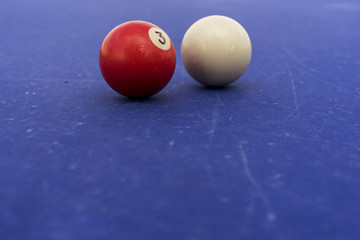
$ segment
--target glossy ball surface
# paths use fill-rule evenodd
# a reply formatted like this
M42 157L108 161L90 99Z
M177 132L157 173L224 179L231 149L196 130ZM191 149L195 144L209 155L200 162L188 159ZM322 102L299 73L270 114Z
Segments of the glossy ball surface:
M141 21L132 21L121 24L110 31L103 41L100 49L99 58L99 64L102 75L109 86L117 92L125 96L135 98L147 97L155 94L164 88L171 79L175 69L176 63L176 55L174 47L168 35L161 29L152 23Z
M245 29L237 22L229 17L215 15L203 18L194 23L186 32L181 45L181 57L184 65L189 74L197 81L205 85L216 87L228 85L241 77L248 67L251 57L252 52L251 41Z

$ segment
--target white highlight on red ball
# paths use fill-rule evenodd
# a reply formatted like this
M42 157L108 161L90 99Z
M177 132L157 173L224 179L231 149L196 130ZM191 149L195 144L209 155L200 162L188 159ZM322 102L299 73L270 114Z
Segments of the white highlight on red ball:
M186 32L181 45L181 57L184 65L189 74L197 81L208 86L224 86L235 81L243 75L249 64L252 52L252 48L250 39L245 29L236 21L228 17L217 15L213 15L201 19L194 23Z

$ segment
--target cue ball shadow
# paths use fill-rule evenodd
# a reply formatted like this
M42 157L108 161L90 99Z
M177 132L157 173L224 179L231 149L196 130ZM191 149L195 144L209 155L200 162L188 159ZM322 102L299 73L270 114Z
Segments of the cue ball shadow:
M233 93L235 92L242 93L250 91L253 87L250 85L246 83L242 82L238 82L236 83L235 83L223 86L206 86L202 84L196 83L192 83L190 86L190 88L196 91L204 93L206 92L211 93L211 92L228 93Z

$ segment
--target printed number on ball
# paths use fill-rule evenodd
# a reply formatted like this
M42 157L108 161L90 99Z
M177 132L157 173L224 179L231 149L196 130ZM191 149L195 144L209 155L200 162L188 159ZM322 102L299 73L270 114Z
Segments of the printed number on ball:
M159 48L163 50L167 50L170 49L171 45L171 44L170 40L168 36L165 32L158 28L157 28L154 27L149 29L149 36L152 42Z

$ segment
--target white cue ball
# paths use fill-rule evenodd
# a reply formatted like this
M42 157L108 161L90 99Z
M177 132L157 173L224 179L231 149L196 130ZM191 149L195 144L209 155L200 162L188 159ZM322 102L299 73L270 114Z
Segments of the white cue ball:
M203 18L194 23L186 32L181 45L181 57L184 65L189 74L196 80L204 85L216 87L224 86L235 81L243 75L247 68L251 58L252 49L250 39L245 29L236 21L228 17L217 15Z

